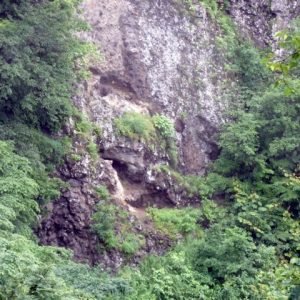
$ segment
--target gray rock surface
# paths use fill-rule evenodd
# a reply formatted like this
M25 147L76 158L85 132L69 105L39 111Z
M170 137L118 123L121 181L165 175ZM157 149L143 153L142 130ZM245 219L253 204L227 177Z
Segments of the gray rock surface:
M50 206L48 215L42 220L38 234L43 244L57 245L73 249L75 259L95 263L102 262L105 266L118 267L124 263L124 257L118 251L98 252L99 241L90 229L91 216L98 200L94 192L94 187L101 185L107 186L115 203L122 209L129 211L137 222L136 228L145 234L146 244L133 260L135 262L148 252L161 254L170 244L168 239L162 237L144 221L146 206L173 207L193 203L198 199L190 198L181 186L168 173L157 172L159 165L168 163L169 159L167 151L163 151L158 145L129 140L116 134L113 120L126 112L136 112L152 115L158 113L168 116L174 123L179 156L179 171L190 174L204 174L210 164L218 155L216 140L220 126L226 122L224 112L229 104L224 96L231 85L235 84L228 75L224 67L224 55L216 45L216 38L219 33L218 27L197 0L193 13L188 12L179 0L84 0L82 6L83 18L91 25L91 31L82 34L83 38L93 43L101 50L103 60L95 62L90 66L91 78L81 85L78 94L74 99L74 103L81 111L102 128L103 132L98 142L99 156L95 162L91 162L89 156L85 155L78 161L67 160L65 164L59 171L59 175L69 186L55 202ZM252 39L261 47L274 46L273 33L286 26L293 17L299 14L300 6L299 1L289 0L218 0L219 4L224 6L243 34ZM74 144L75 151L84 147L80 143ZM74 129L71 125L68 131L71 136Z
M230 0L227 6L227 9L240 30L257 43L260 47L276 46L274 43L274 34L289 25L291 20L292 19L300 15L300 2L296 0ZM224 0L218 1L224 5Z
M202 7L198 5L197 16L193 17L179 5L172 1L136 1L138 0L101 2L94 0L88 0L83 3L83 9L86 20L92 25L92 32L85 34L85 38L99 46L102 51L103 59L101 63L92 66L93 78L87 82L87 86L77 98L78 105L88 112L92 120L98 123L104 130L104 144L106 148L116 139L113 130L113 119L126 111L147 112L151 114L158 113L166 115L177 124L177 138L182 168L185 172L203 174L216 150L215 135L220 125L224 122L223 113L227 103L222 97L224 86L223 81L226 76L222 63L222 55L215 47L216 27Z

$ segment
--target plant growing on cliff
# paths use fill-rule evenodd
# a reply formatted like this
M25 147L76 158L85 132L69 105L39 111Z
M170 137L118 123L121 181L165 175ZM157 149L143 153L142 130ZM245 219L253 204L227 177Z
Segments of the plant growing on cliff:
M153 208L149 208L148 211L157 229L174 239L181 235L185 236L192 233L197 233L198 225L196 224L199 216L199 212L195 209L191 208L179 209L169 209L165 208L161 209Z
M95 190L100 199L106 201L110 199L110 193L109 191L105 185L100 185L95 188Z
M152 119L154 126L157 130L159 134L160 135L164 138L167 139L176 137L175 136L175 132L174 127L170 119L167 116L157 114L153 116Z
M167 151L169 157L170 163L172 167L176 168L178 163L178 153L176 143L176 138L175 133L174 126L171 120L167 117L163 115L162 115L157 114L152 117L152 121L155 128L157 132L157 135L162 138L162 139L165 143L165 147Z
M101 137L101 128L95 124L94 124L90 121L89 121L87 117L81 113L77 111L74 112L73 118L75 122L75 129L74 134L81 142L84 146L84 147L85 148L81 149L81 154L89 153L90 156L93 162L97 161L98 155L98 148L96 142L97 139Z
M111 249L116 249L128 255L132 255L136 253L144 244L144 236L135 234L131 225L128 219L128 212L120 210L121 208L118 209L116 205L109 203L109 195L107 189L102 186L95 190L101 195L99 195L103 200L98 203L95 211L92 216L92 223L91 228L94 233L96 233L100 240L104 243L106 248Z
M138 139L148 141L155 137L155 129L152 122L151 117L139 113L133 112L128 112L123 115L115 120L115 124L117 131L120 135L128 137L132 139Z

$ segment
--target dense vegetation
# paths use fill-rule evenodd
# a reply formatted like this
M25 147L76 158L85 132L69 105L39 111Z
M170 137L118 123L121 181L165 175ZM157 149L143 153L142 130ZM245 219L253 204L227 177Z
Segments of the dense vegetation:
M25 0L4 1L0 5L0 215L0 299L161 299L300 299L300 221L300 121L300 86L299 82L300 52L299 27L279 35L282 47L287 49L286 57L278 61L270 57L264 65L260 55L252 45L226 32L228 21L225 17L221 23L224 33L219 41L227 53L227 60L230 72L240 79L240 83L230 96L236 95L238 104L230 115L232 121L222 131L219 142L221 154L205 178L182 178L202 200L202 209L162 210L153 208L148 211L158 229L164 231L172 238L180 234L187 238L164 257L148 257L137 269L125 268L117 275L111 277L99 269L73 263L68 251L51 247L39 246L32 232L37 223L41 205L59 196L61 181L48 175L61 162L70 145L68 139L54 138L68 117L75 114L70 103L74 83L81 74L82 60L89 47L74 37L74 32L83 29L84 25L75 17L78 4L76 0L31 1ZM118 248L120 244L125 253L132 254L142 241L126 234L127 227L115 237L111 216L120 214L109 201L109 194L102 186L97 191L103 200L93 218L93 230L105 240L108 247ZM115 122L121 134L146 139L156 134L166 141L166 147L172 147L174 131L169 119L157 115L148 120L136 114L127 114ZM76 124L78 135L87 136L87 150L95 154L94 145L89 137L91 132L97 130L82 119ZM219 18L217 7L211 6L211 13ZM223 200L220 205L212 200L216 198ZM272 76L267 67L277 73Z

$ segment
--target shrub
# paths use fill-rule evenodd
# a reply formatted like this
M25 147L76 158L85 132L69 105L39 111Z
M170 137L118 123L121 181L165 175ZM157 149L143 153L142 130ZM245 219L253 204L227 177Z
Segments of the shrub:
M174 138L175 136L175 132L174 127L170 119L167 117L163 115L154 115L152 118L153 123L155 128L162 137L167 139L170 138Z
M117 249L122 252L128 255L132 255L141 248L144 244L144 240L143 236L138 235L134 234L132 226L129 222L128 217L128 213L122 210L118 210L116 206L108 203L102 200L97 206L96 211L92 217L92 224L91 228L97 235L105 244L108 249ZM105 187L100 187L99 191L103 198L108 199L109 195Z
M90 47L80 41L74 33L78 30L83 30L85 26L80 20L76 18L77 1L26 1L15 1L9 5L8 4L0 5L1 20L0 33L1 55L0 80L2 86L0 94L0 101L1 119L14 118L32 126L52 132L59 130L66 120L72 113L72 109L70 99L73 93L73 85L76 81L80 64Z
M171 120L167 117L163 115L154 115L152 118L153 124L158 134L165 142L165 147L168 154L170 163L172 167L176 168L178 164L178 153L176 145L175 137L175 133L174 126Z
M102 202L97 205L96 210L92 217L92 223L91 227L92 229L98 236L102 241L106 243L109 248L113 248L117 246L116 244L115 235L116 210L116 208L114 205L108 204Z
M150 215L154 222L156 228L161 231L168 235L172 238L176 238L177 235L186 235L190 233L195 233L198 228L197 223L199 212L195 209L191 208L177 209L171 209L165 208L161 209L153 208L149 208L148 211Z
M82 135L91 135L92 130L93 126L91 122L85 117L79 113L77 114L75 121L75 128L78 133Z
M69 286L73 287L77 291L81 291L85 297L79 297L75 299L87 300L106 299L123 300L128 293L132 291L127 280L120 278L116 278L106 273L99 267L91 267L87 265L83 264L77 264L73 262L67 262L64 264L58 265L55 271L56 276L61 279L65 281Z
M97 159L98 155L98 149L96 143L92 141L89 141L89 142L86 147L87 150L89 154L92 159L93 160L95 161Z
M100 198L100 199L105 201L109 199L110 197L110 193L107 188L106 186L101 185L97 187L96 186L95 190L97 194Z
M120 247L121 251L125 253L125 254L132 255L136 253L145 243L145 240L143 236L142 235L138 235L131 233L126 234L125 232L124 238L123 236L122 241Z
M144 115L134 112L128 112L123 115L115 120L115 125L119 134L133 139L149 140L155 137L155 129L152 122L151 118L148 116Z

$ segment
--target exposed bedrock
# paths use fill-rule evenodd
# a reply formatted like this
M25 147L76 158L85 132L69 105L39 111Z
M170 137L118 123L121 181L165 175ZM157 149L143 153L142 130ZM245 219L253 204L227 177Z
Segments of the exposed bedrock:
M91 31L82 34L83 38L93 43L101 50L102 59L90 65L91 77L79 87L79 91L73 103L93 122L102 127L102 134L98 141L99 153L98 159L92 163L86 154L78 161L67 160L64 166L58 171L61 178L70 185L51 206L47 216L42 220L39 231L39 236L42 243L67 247L73 250L76 259L88 261L92 263L102 262L106 265L116 267L123 263L122 255L116 251L98 253L99 239L90 231L90 220L98 199L95 194L95 187L102 185L107 186L115 203L132 214L134 220L143 224L135 227L145 231L146 243L138 256L151 252L162 253L169 245L169 241L163 238L144 222L145 208L149 206L166 207L184 206L188 203L195 203L196 199L190 197L168 172L160 172L158 167L171 161L168 153L154 143L149 144L119 136L114 128L114 120L125 112L134 112L153 115L157 113L168 116L175 125L179 159L178 170L186 174L204 174L210 164L218 155L217 139L219 130L226 120L224 112L229 104L226 96L227 92L235 83L224 68L224 55L216 45L216 38L219 33L218 27L197 0L193 14L187 11L180 0L84 0L82 6L83 17L91 25ZM287 0L229 0L218 0L219 4L224 6L244 35L251 37L260 47L273 46L273 33L287 25L291 18L299 14L300 5L299 1Z
M103 129L104 147L109 148L113 145L118 144L118 138L114 135L113 124L113 119L126 111L134 111L153 114L158 113L166 115L173 120L176 125L181 167L185 172L202 174L216 151L215 138L220 124L224 122L222 114L226 106L226 100L222 96L226 74L222 66L222 54L217 51L214 42L216 27L202 7L198 6L197 18L190 16L181 5L171 1L123 1L117 0L100 2L96 0L86 0L83 5L83 11L86 19L92 26L92 32L84 34L86 39L98 45L102 51L103 57L102 62L92 66L93 77L86 85L76 99L76 103L88 113L93 121L97 122Z
M258 46L264 47L272 45L274 46L274 34L280 30L287 27L290 23L292 19L300 15L300 4L298 0L231 0L227 1L223 0L219 0L220 5L226 6L227 11L232 17L234 21L238 26L239 30L247 36L254 40Z

